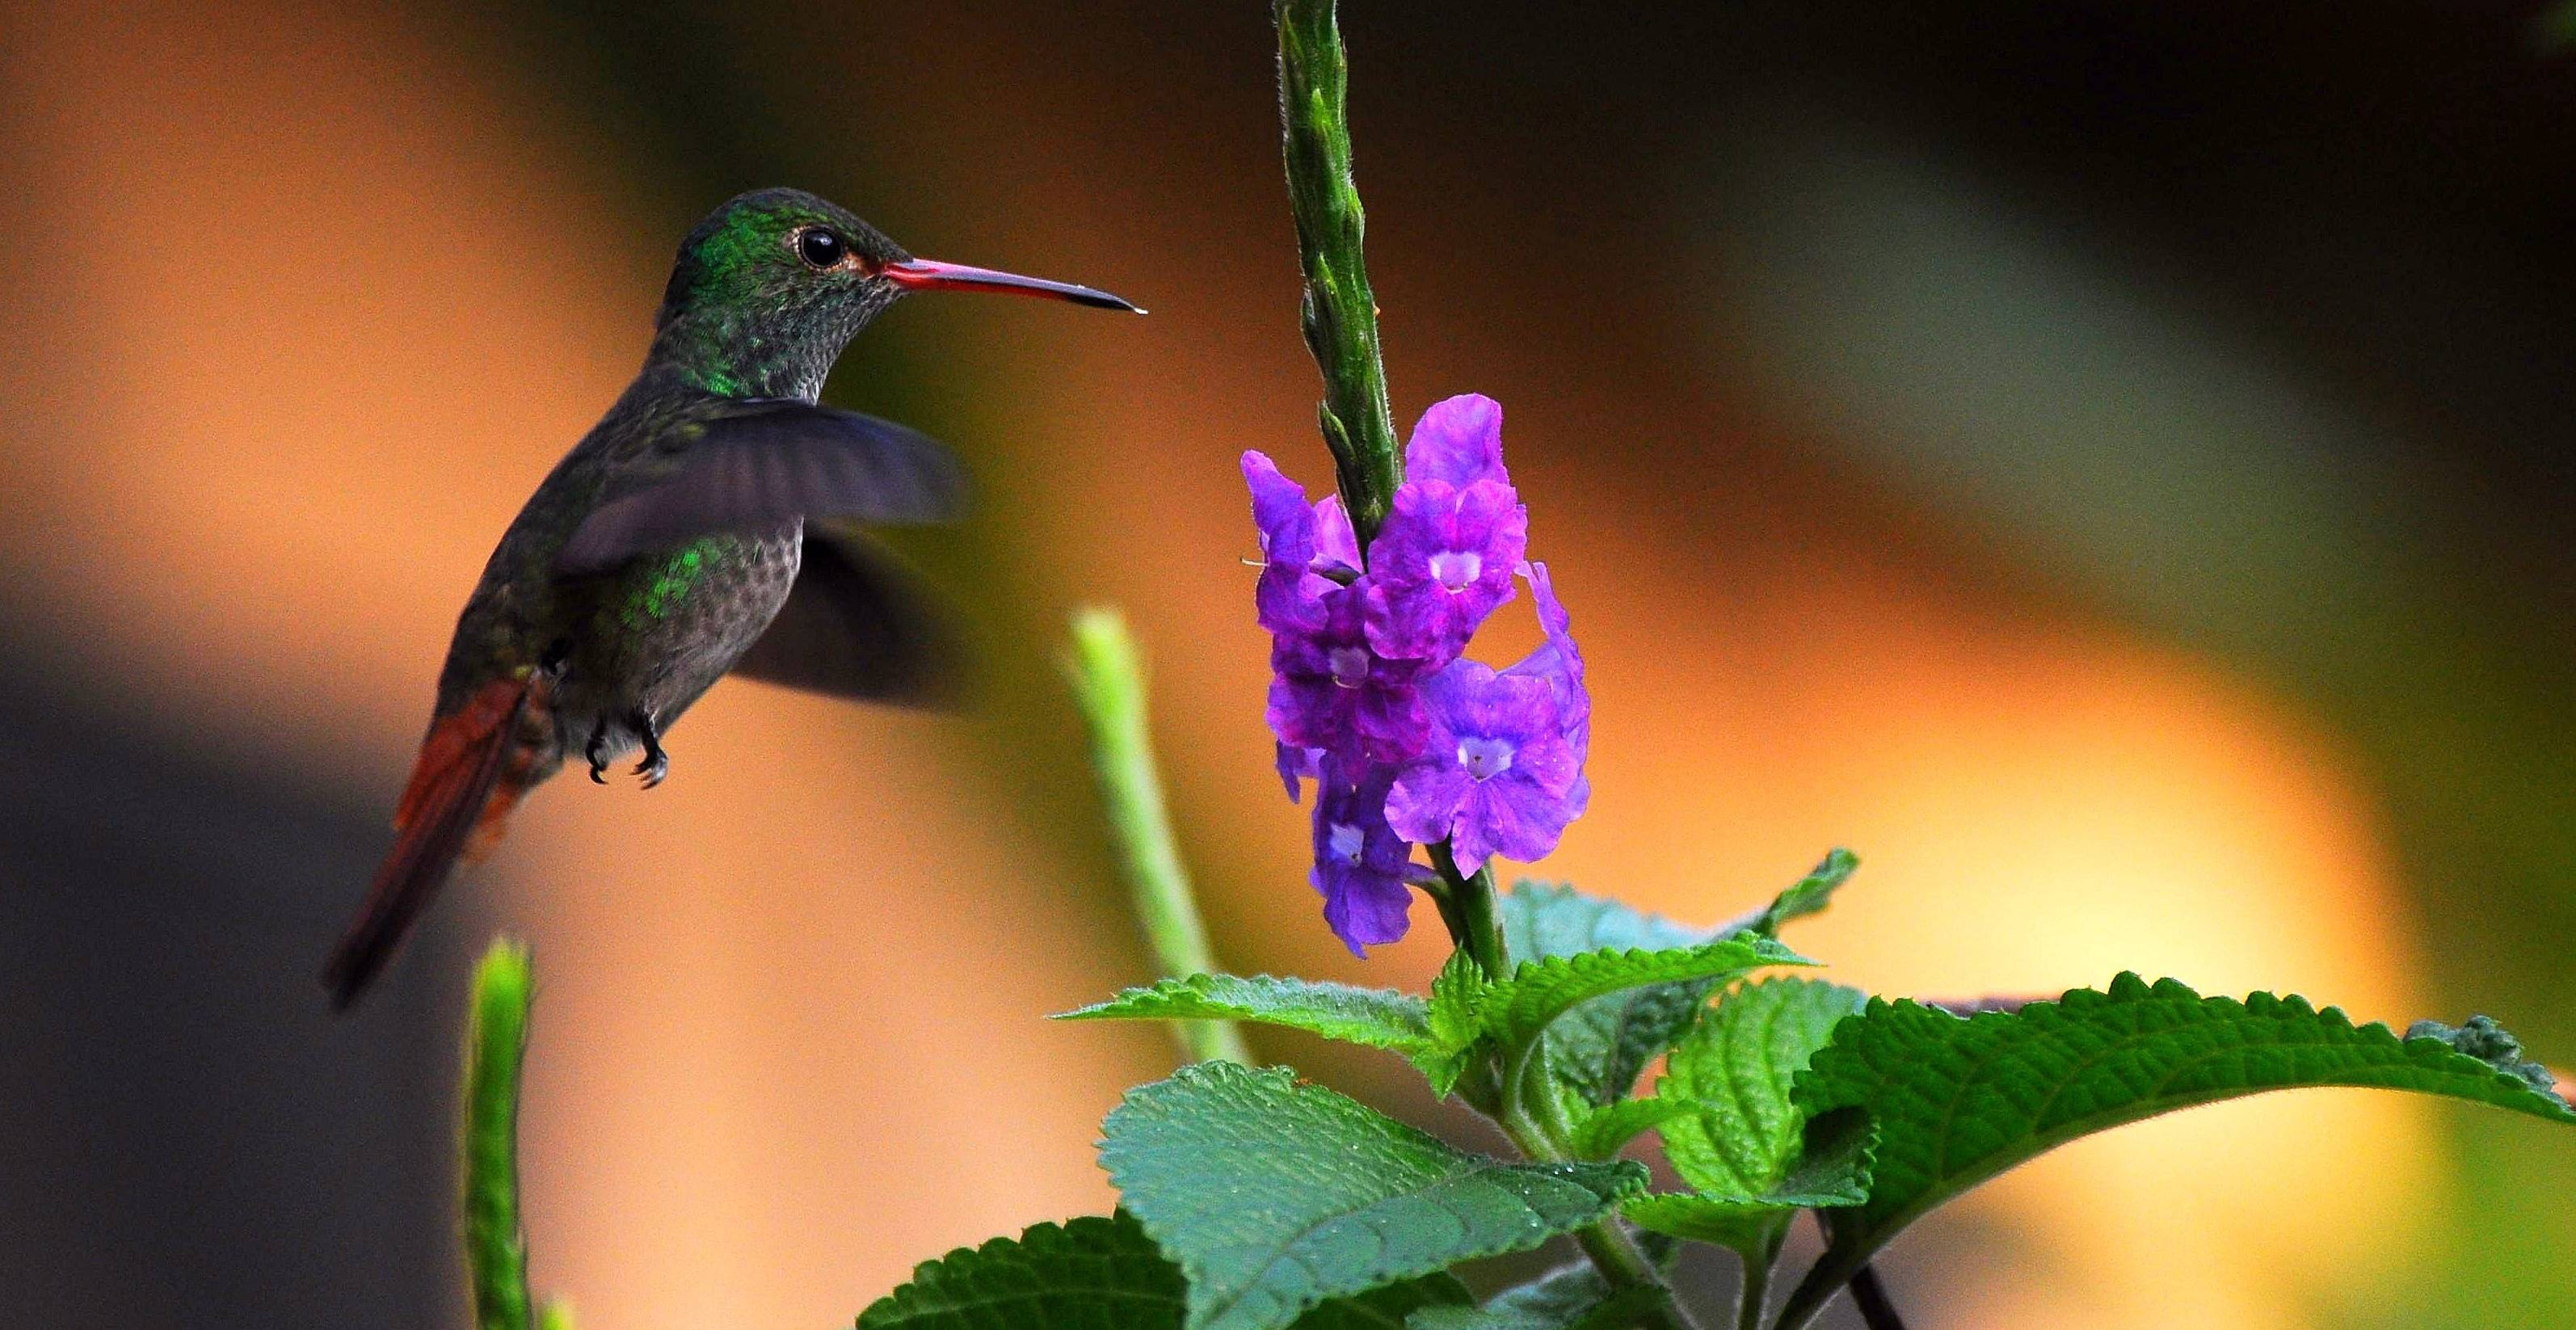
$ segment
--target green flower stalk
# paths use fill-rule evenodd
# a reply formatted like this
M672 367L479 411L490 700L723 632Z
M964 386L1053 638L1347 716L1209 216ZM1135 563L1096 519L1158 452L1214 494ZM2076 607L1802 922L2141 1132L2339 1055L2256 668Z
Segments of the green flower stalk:
M464 1215L466 1247L478 1330L531 1330L531 1301L525 1272L525 1246L518 1201L517 1122L532 980L526 947L504 938L494 942L476 969L466 1049L467 1061L464 1096ZM572 1330L569 1311L552 1303L535 1322L539 1330Z
M1096 771L1137 916L1164 974L1176 979L1217 970L1189 878L1179 856L1148 731L1143 665L1123 617L1114 610L1095 607L1076 612L1064 668L1088 728ZM1183 1021L1170 1024L1185 1056L1195 1061L1224 1060L1250 1065L1253 1060L1238 1028L1230 1021Z
M1347 95L1347 63L1334 0L1275 0L1284 152L1290 200L1305 281L1300 311L1304 337L1325 383L1318 423L1336 462L1337 481L1359 550L1366 550L1387 516L1404 477L1403 455L1393 425L1377 327L1377 311L1364 260L1364 215L1353 171ZM1491 873L1459 874L1444 845L1433 852L1443 872L1430 891L1455 942L1495 979L1506 976L1510 962L1494 920Z
M1273 9L1280 43L1280 85L1287 178L1305 282L1301 312L1304 336L1326 384L1318 415L1359 551L1369 550L1406 476L1392 421L1376 323L1376 307L1365 269L1363 212L1353 174L1347 102L1347 65L1333 0L1278 0ZM1446 841L1430 846L1439 880L1429 888L1454 941L1492 981L1507 979L1512 967L1498 920L1490 866L1464 873ZM1576 1240L1614 1292L1649 1292L1635 1320L1642 1325L1680 1330L1691 1325L1635 1242L1615 1220L1578 1230ZM1566 1160L1563 1124L1543 1120L1540 1112L1556 1107L1544 1091L1529 1098L1545 1101L1543 1108L1524 1103L1525 1078L1514 1068L1503 1076L1499 1120L1517 1145L1536 1160Z
M1339 486L1362 549L1381 526L1404 474L1379 350L1376 309L1363 258L1364 218L1353 174L1346 96L1347 67L1332 0L1277 0L1275 17L1280 43L1280 84L1288 183L1305 281L1301 318L1305 339L1324 379L1325 397L1319 407L1319 424L1337 463Z

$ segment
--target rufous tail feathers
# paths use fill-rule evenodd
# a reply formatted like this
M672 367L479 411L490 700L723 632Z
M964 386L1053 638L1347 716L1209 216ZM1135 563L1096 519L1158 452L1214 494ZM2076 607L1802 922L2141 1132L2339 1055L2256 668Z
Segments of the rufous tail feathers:
M498 679L484 686L456 711L434 722L394 816L396 841L377 872L358 917L331 954L321 976L336 1010L346 1010L387 962L400 941L461 860L478 858L497 842L507 813L526 788L534 756L525 722L551 702L542 675Z

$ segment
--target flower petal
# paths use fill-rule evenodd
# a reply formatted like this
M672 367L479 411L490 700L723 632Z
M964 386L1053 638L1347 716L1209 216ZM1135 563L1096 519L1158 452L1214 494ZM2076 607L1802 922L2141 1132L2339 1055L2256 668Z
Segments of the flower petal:
M1326 897L1325 916L1333 931L1359 956L1365 945L1396 941L1408 930L1411 895L1408 884L1411 848L1388 824L1383 811L1393 774L1385 767L1362 768L1356 783L1346 778L1347 767L1327 758L1313 818L1314 867L1309 880Z
M1315 525L1313 564L1318 571L1337 566L1356 575L1363 566L1354 527L1339 494L1335 492L1313 505Z
M1408 932L1411 891L1401 879L1370 873L1341 873L1316 883L1325 897L1324 917L1332 930L1356 956L1365 957L1365 946L1396 942Z
M1479 394L1463 394L1435 403L1419 419L1408 442L1405 459L1408 479L1443 481L1461 487L1486 479L1508 481L1501 455L1501 409L1497 401Z
M1445 763L1426 754L1426 759L1404 769L1393 781L1385 807L1386 818L1396 832L1410 842L1429 844L1450 838L1456 815L1476 783L1455 760L1454 750L1445 753Z
M1303 779L1319 778L1318 757L1314 750L1278 743L1275 747L1275 766L1292 804L1301 801Z

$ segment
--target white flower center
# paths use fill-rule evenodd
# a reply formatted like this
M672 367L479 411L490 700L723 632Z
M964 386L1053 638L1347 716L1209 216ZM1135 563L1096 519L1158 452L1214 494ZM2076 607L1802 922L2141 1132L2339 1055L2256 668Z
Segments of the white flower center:
M1484 738L1463 738L1458 743L1458 756L1461 763L1474 779L1482 781L1510 770L1515 746L1507 740Z
M1482 565L1481 554L1475 551L1444 550L1433 555L1429 561L1429 568L1433 578L1453 593L1460 591L1480 577Z
M1354 825L1334 823L1328 829L1328 844L1333 856L1355 866L1360 864L1365 842L1365 837L1362 829Z

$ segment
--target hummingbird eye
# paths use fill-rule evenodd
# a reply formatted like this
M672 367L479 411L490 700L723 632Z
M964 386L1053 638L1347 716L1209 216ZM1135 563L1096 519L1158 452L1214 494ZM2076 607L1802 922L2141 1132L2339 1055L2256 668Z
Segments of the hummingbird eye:
M829 269L837 266L847 257L848 247L843 238L831 230L817 227L802 231L796 241L797 252L804 262L816 269Z

